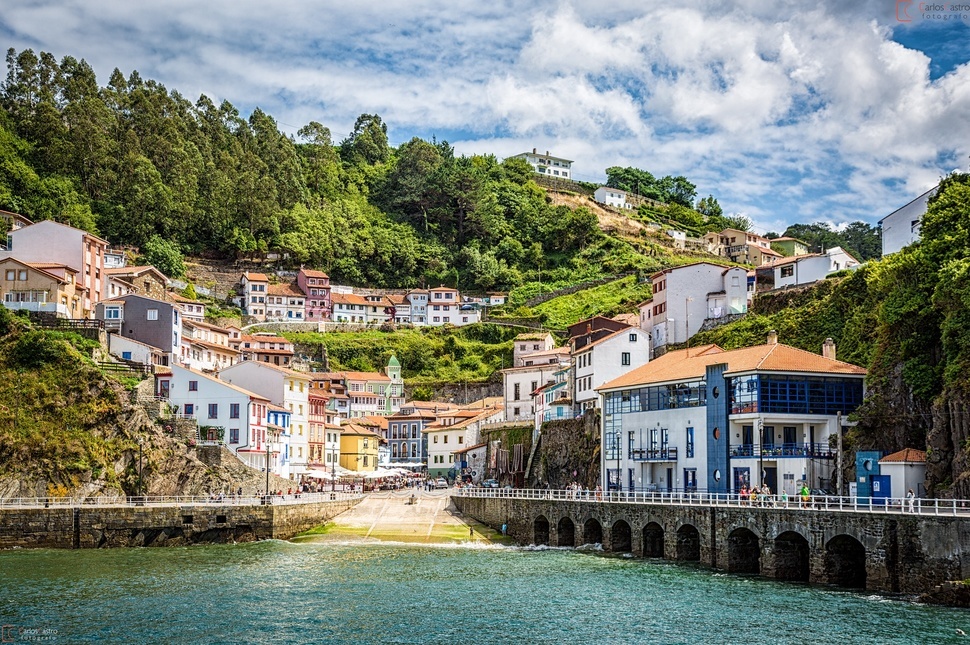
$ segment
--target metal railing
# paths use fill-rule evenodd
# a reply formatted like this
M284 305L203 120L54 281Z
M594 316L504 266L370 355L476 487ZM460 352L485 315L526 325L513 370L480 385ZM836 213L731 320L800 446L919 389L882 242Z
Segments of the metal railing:
M361 499L364 493L358 492L325 491L316 493L297 493L281 495L241 495L223 494L203 496L145 496L77 498L67 497L28 497L0 499L0 509L17 508L66 508L89 507L138 507L217 506L292 505Z
M911 500L903 498L881 498L815 495L806 496L776 494L754 498L742 496L736 493L719 493L682 491L674 492L562 490L496 488L462 488L454 490L452 494L459 497L573 501L595 503L651 504L673 506L728 507L774 510L791 510L906 514L942 516L970 516L970 500L915 498Z
M678 456L678 447L671 447L667 448L632 449L631 453L631 458L635 461L676 461Z
M755 443L751 444L736 444L730 446L730 457L755 457L772 458L797 457L835 458L837 453L826 443L786 443L760 444Z

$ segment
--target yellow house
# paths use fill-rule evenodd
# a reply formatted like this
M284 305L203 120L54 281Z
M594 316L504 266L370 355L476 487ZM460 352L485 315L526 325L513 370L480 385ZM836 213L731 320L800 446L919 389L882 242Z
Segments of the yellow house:
M83 289L76 284L77 270L62 264L52 263L27 263L12 257L0 259L0 293L4 306L10 309L25 309L29 311L48 312L63 318L82 318L80 299Z
M340 425L340 450L339 465L347 470L359 472L371 472L377 470L379 444L381 439L379 435L367 428L353 423Z

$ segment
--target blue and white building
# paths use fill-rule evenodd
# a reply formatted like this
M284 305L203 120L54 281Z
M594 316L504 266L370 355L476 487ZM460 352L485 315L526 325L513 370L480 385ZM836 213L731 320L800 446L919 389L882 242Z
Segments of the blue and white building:
M833 476L836 453L833 440L847 415L856 410L864 398L865 369L835 359L835 345L828 339L820 355L778 343L776 334L771 333L767 344L727 351L713 344L670 352L598 388L602 409L602 467L604 488L628 491L707 491L719 493L737 492L742 486L769 486L773 492L785 491L792 496L803 481L813 488L828 487Z

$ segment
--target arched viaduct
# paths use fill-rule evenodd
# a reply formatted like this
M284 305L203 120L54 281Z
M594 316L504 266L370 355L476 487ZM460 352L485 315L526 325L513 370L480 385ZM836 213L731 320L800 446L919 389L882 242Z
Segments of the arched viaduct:
M922 593L945 581L970 578L970 518L938 516L752 507L707 506L456 496L453 502L465 514L497 529L506 524L510 535L521 544L560 546L600 544L605 551L633 553L638 556L698 562L730 572L761 575L781 580L826 584L884 592Z

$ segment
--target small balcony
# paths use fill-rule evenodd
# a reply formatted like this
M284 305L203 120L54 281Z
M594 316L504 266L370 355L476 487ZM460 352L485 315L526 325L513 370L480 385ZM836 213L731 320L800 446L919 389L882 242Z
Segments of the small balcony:
M835 458L836 454L827 443L779 443L777 444L738 444L730 446L730 457L735 458L755 458L766 459L789 458L813 458L830 459Z
M648 462L670 462L677 461L678 455L678 449L674 447L667 448L633 449L631 452L631 457L633 461Z

